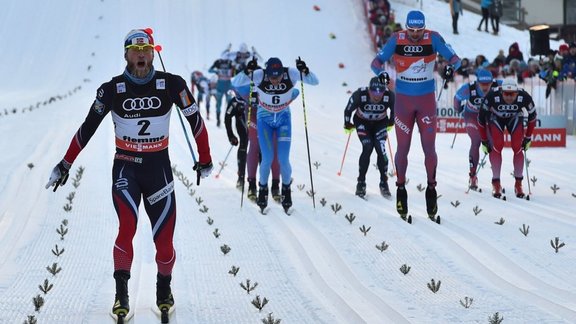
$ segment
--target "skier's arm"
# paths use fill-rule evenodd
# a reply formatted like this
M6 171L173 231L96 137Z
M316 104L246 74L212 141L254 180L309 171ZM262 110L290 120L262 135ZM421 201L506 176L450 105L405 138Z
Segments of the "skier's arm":
M461 60L449 44L446 43L442 36L436 32L432 32L431 35L433 48L444 58L449 62L447 63L453 66L454 70L458 70L461 65Z
M455 108L458 113L460 113L464 110L463 109L462 103L467 100L469 99L470 93L470 89L469 84L466 83L460 87L454 96L454 110Z
M394 53L397 41L397 33L394 33L379 51L376 56L373 60L371 64L371 68L373 72L377 75L384 70L384 64L391 58Z
M306 74L302 73L302 79L303 83L309 84L312 85L318 85L319 81L317 77L313 72L309 71L308 74ZM300 80L300 71L299 71L295 68L289 67L288 69L288 73L290 78L293 82L297 80Z
M232 98L228 104L225 114L224 118L224 122L228 139L231 141L231 139L236 138L232 128L232 118L237 115L238 108L237 110L237 105L239 104L236 98Z

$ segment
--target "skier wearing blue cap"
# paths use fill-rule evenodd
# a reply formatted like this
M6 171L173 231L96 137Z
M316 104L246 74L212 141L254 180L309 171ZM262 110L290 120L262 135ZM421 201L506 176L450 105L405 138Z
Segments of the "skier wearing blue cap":
M414 125L418 125L421 142L425 157L425 166L427 174L426 204L428 216L433 220L438 221L436 217L437 209L436 177L437 157L435 148L436 128L436 110L434 70L437 53L446 59L448 63L440 75L447 80L452 79L454 72L461 64L461 60L438 32L426 29L424 14L420 11L410 11L407 16L406 23L406 29L393 34L379 52L371 63L371 67L375 74L380 75L384 70L386 62L392 59L396 72L395 126L397 141L397 151L395 157L395 161L397 172L397 210L402 219L406 220L408 211L407 200L407 192L405 186L409 152Z
M479 69L476 73L476 80L462 85L457 91L454 97L454 107L459 113L463 113L463 118L466 126L466 130L471 142L469 152L469 188L473 190L478 189L476 172L479 160L479 152L481 143L481 139L479 131L478 114L484 97L489 91L498 89L499 83L493 79L492 73L485 69Z
M265 69L258 68L256 57L249 61L244 71L236 75L232 80L232 85L237 88L254 83L254 90L258 94L257 123L258 139L262 158L260 166L259 189L257 200L257 204L263 212L267 205L268 193L268 180L271 166L274 155L274 138L277 138L277 155L280 166L282 184L281 195L281 202L286 212L292 205L290 184L292 171L289 159L291 140L291 113L289 105L299 94L298 90L294 88L298 80L311 85L317 85L319 82L315 74L310 71L305 62L300 59L296 60L296 68L284 67L279 58L273 57L266 62Z

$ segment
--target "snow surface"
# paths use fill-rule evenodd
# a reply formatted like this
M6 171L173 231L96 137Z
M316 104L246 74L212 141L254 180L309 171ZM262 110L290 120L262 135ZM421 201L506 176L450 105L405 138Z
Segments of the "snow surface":
M22 323L32 314L42 323L107 323L114 296L112 249L118 224L110 197L112 156L114 151L112 123L108 117L72 167L72 179L80 167L86 168L76 189L71 181L55 193L43 188L54 165L61 159L73 135L87 113L98 86L123 70L122 40L130 28L153 27L167 70L187 77L194 68L205 71L231 41L235 50L242 41L254 46L263 57L278 56L289 65L300 55L320 78L320 86L306 86L304 95L292 105L293 127L292 161L294 181L294 213L289 217L275 204L267 216L260 215L255 206L246 200L240 209L240 193L235 187L235 157L232 153L220 177L204 179L199 187L192 186L193 197L181 181L177 181L178 218L175 239L177 254L173 285L177 308L172 320L182 323L258 323L269 314L285 323L485 323L497 311L507 323L576 323L576 188L574 138L569 136L566 148L529 149L530 177L536 177L530 202L513 198L503 202L489 197L491 173L487 167L478 174L484 193L466 193L468 138L460 134L451 150L452 133L437 135L439 211L444 224L438 226L425 218L424 194L416 188L426 182L420 145L416 133L410 155L408 194L413 226L399 220L392 201L379 197L377 171L370 165L367 201L354 197L360 144L352 137L341 176L337 176L347 138L342 129L342 112L349 96L346 91L365 85L372 75L369 66L373 56L360 1L347 0L289 1L176 0L170 1L8 1L0 12L0 42L3 46L0 86L0 153L0 323ZM449 11L444 1L427 0L424 4L428 27L440 31L462 57L474 58L480 52L491 58L517 40L526 56L529 51L529 34L502 25L500 37L475 31L480 17L467 11L460 21L460 36L452 36ZM143 210L135 243L135 257L129 286L135 323L154 323L155 275L154 251L147 218ZM173 119L170 153L175 169L193 181L192 161L178 121ZM207 121L214 163L219 166L229 148L224 129L216 127L214 119ZM305 99L316 207L306 192L310 187L302 98ZM502 175L504 187L512 192L511 153L505 150ZM410 8L392 1L394 10L401 21ZM260 312L251 303L257 295L270 301ZM44 296L44 306L36 313L32 299L38 295ZM556 253L549 242L556 237L566 244ZM259 284L249 295L240 286L248 281ZM442 284L437 294L426 288L432 279ZM45 295L39 290L45 279L54 287ZM56 262L61 271L54 276L46 270ZM469 309L459 303L467 297L474 299ZM412 268L406 276L398 270L404 263ZM375 247L385 242L390 246L382 253ZM224 243L232 249L226 256L220 251ZM351 225L344 217L353 213L357 217ZM228 273L233 266L240 267L236 277ZM530 228L526 237L519 230L524 224ZM56 231L68 230L63 240ZM70 213L62 208L72 200ZM365 236L358 228L371 227ZM58 258L52 250L65 250ZM42 103L51 97L58 98L47 104ZM18 112L4 114L14 106ZM336 203L342 209L333 213Z

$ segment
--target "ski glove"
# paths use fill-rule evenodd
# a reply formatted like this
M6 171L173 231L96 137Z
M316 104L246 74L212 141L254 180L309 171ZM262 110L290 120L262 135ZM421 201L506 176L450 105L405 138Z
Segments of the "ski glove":
M487 140L481 142L482 146L482 149L485 154L489 154L492 150L492 146L490 142Z
M449 65L446 65L444 68L442 77L447 80L452 80L454 75L454 70L453 66Z
M346 134L350 134L354 131L355 127L354 124L353 124L346 122L344 125L344 129Z
M386 85L388 85L390 82L390 78L388 73L384 71L383 71L379 73L378 78L380 82Z
M238 144L238 138L235 136L231 136L233 137L229 137L229 141L232 146L237 146Z
M45 187L47 189L52 186L54 186L53 192L55 192L59 186L63 186L66 182L69 176L69 171L72 165L64 160L62 160L54 167L52 171L48 182Z
M308 75L309 73L309 68L307 67L305 62L299 58L296 61L296 67L299 71L305 75Z
M193 170L197 171L200 177L200 178L204 178L208 177L211 173L213 168L213 166L212 162L207 163L205 164L197 162L193 168Z
M524 137L523 141L522 142L522 147L524 151L526 151L530 148L531 144L531 138L529 137Z
M248 62L244 71L246 75L250 75L253 71L258 69L259 68L258 66L256 57L253 57L252 60L251 60Z

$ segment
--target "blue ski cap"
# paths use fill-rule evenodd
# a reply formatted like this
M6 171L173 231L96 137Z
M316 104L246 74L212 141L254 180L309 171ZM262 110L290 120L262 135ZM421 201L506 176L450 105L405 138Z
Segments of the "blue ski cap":
M373 92L383 93L385 90L385 85L380 81L378 77L373 77L370 81L369 86L369 90Z
M124 47L126 48L127 46L134 45L146 45L144 44L154 45L154 41L152 36L151 33L152 33L150 29L134 29L129 32L126 36L124 42Z
M490 83L493 81L493 77L491 72L485 69L480 69L476 72L477 80L480 83Z
M284 72L284 68L280 59L276 57L272 57L266 62L266 66L265 73L268 76L276 77L280 75Z
M406 27L408 28L421 29L425 28L425 19L424 15L421 11L413 10L408 13L406 21Z

